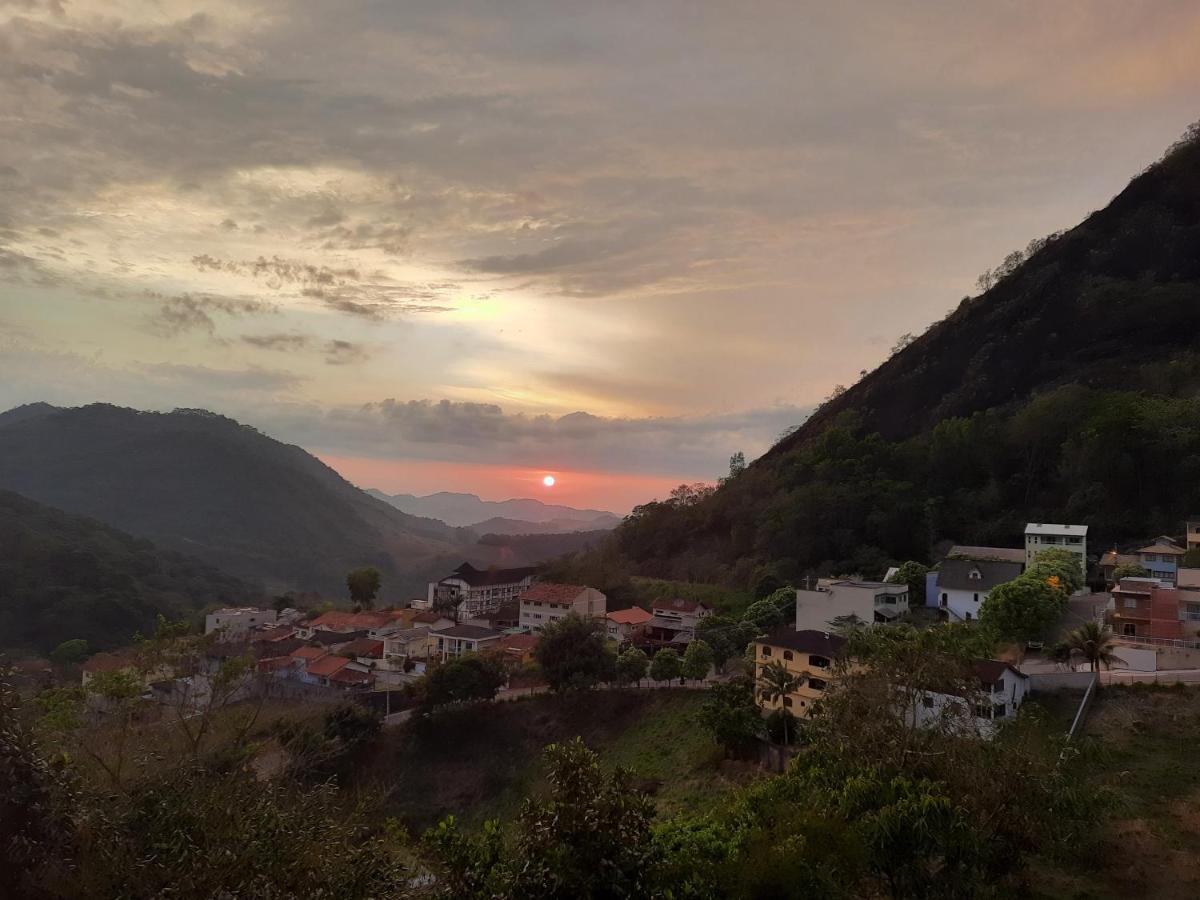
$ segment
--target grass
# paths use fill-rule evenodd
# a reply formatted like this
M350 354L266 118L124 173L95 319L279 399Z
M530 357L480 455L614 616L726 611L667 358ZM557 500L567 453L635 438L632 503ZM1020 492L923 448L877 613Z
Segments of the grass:
M572 697L541 695L514 702L488 704L443 712L434 719L387 732L377 751L360 772L358 789L385 796L386 812L399 818L414 833L420 833L450 813L476 828L489 818L512 819L524 798L543 789L542 749L548 744L580 736L610 765L631 768L638 787L653 797L660 815L700 811L714 807L734 788L756 776L757 770L723 762L721 749L694 725L694 716L705 695L700 691L681 690L599 691Z
M1099 852L1094 859L1076 860L1046 870L1038 896L1104 900L1131 896L1173 898L1200 897L1200 869L1194 863L1200 851L1200 770L1195 749L1200 745L1200 692L1189 687L1108 686L1098 696L1082 731L1082 755L1071 764L1086 766L1090 790L1103 792L1109 814L1098 824ZM1057 718L1060 723L1063 716L1049 713L1046 724Z

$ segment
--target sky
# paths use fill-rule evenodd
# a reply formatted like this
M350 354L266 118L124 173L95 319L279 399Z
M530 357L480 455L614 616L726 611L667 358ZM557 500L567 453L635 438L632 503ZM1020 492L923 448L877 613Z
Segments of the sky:
M1071 225L1105 203L1200 116L1200 5L1193 2L707 2L345 2L265 0L0 0L0 409L38 400L67 405L100 401L146 409L207 407L311 450L358 484L403 492L472 491L492 500L524 495L624 512L684 481L714 481L736 450L756 457L838 386L879 364L902 333L920 333L974 290L975 277L1030 240Z

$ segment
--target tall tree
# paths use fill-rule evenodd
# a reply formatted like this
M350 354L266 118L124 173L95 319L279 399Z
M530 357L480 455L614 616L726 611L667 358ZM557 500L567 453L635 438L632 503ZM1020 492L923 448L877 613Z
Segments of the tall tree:
M348 573L346 581L350 596L356 607L360 609L372 609L381 587L381 574L379 570L372 566L357 568Z
M556 691L590 689L600 682L612 680L615 674L615 656L606 639L603 625L600 620L580 617L574 613L545 625L533 654L551 688Z
M615 665L615 672L618 682L624 684L636 683L640 684L641 679L646 676L649 665L649 660L645 652L636 647L630 647L624 651L617 657Z
M801 687L806 681L806 676L790 672L778 659L761 668L761 678L762 686L760 690L763 698L769 702L782 701ZM790 738L788 720L784 719L784 743L790 743Z
M696 639L689 643L682 660L682 673L684 677L693 680L702 680L707 676L713 663L713 650L704 640Z
M682 661L677 651L672 648L662 648L656 652L651 662L649 673L651 678L657 681L671 681L682 676Z
M1093 673L1102 665L1106 668L1110 668L1114 662L1124 662L1113 650L1113 634L1109 626L1089 621L1068 634L1064 641L1055 648L1055 656L1064 661L1077 656L1087 661Z

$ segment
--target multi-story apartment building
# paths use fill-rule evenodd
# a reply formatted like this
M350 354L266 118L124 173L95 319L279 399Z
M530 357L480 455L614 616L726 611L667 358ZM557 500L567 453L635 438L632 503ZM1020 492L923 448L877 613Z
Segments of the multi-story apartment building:
M1186 593L1153 578L1123 578L1112 590L1113 603L1112 618L1113 631L1117 636L1165 639L1181 639L1184 635L1183 622L1188 619L1192 605L1200 608L1200 604L1184 603ZM1196 612L1200 619L1200 610Z
M1070 551L1079 557L1081 572L1086 578L1087 570L1087 546L1086 542L1088 526L1082 525L1039 523L1030 523L1026 525L1025 536L1026 566L1031 565L1037 553L1047 549L1054 548Z
M759 707L767 712L783 708L802 718L811 715L814 706L824 695L834 675L834 664L846 643L845 639L837 635L813 629L796 630L787 625L753 641L756 680L755 694ZM777 662L798 679L798 685L792 693L782 697L773 697L765 688L764 670Z
M891 622L909 611L908 585L845 579L819 579L815 589L798 589L796 603L796 630L828 630L834 620L847 620L851 617L864 624Z
M1175 584L1177 580L1177 572L1186 551L1166 535L1157 537L1152 544L1137 550L1138 562L1155 578Z
M459 620L466 620L497 609L506 602L516 599L533 584L537 571L536 567L527 567L507 569L491 568L484 570L477 569L469 563L464 563L447 576L438 581L429 583L425 601L414 601L413 606L424 609L456 607Z
M539 583L531 587L520 595L519 624L524 629L539 630L549 623L574 613L586 619L604 619L606 612L606 596L598 590L584 586L554 583Z

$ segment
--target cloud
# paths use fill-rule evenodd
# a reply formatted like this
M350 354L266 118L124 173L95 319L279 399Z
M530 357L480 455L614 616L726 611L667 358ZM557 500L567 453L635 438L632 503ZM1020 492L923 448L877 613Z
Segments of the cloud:
M213 314L237 317L266 314L276 311L272 305L258 300L187 294L171 297L164 297L156 292L147 292L146 297L161 302L157 310L146 317L147 324L152 331L166 337L173 337L185 332L202 331L211 335L215 333L216 325Z
M320 341L309 335L294 333L280 333L263 335L244 335L241 339L244 343L255 348L281 352L291 352L306 351L316 346L323 355L326 363L330 365L345 365L365 361L370 355L368 349L360 343L342 339L332 339Z

